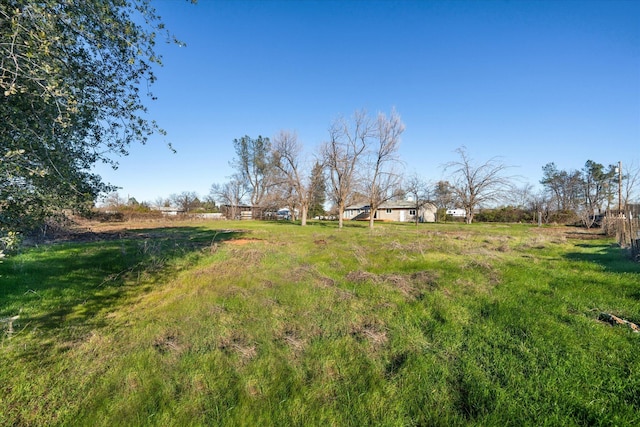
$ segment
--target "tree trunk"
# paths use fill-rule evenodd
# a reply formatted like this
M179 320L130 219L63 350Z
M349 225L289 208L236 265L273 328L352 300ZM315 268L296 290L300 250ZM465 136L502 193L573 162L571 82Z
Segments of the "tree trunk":
M308 206L304 204L301 207L301 226L305 226L307 223L308 210Z
M342 229L343 227L343 219L344 209L344 205L342 202L338 207L338 215L339 225L339 229Z

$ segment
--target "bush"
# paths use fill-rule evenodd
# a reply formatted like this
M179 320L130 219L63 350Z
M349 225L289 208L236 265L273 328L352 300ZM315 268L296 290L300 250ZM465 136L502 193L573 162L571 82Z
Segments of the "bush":
M87 219L96 220L102 222L121 222L135 220L153 220L163 218L162 212L151 210L149 207L142 204L136 204L134 205L125 205L114 208L104 209L95 209L84 215Z
M509 206L499 208L481 211L474 216L474 220L478 222L497 222L512 223L531 222L535 220L535 215L530 211Z
M575 224L581 221L579 216L574 211L570 210L561 210L554 212L550 213L547 220L548 223L567 224Z

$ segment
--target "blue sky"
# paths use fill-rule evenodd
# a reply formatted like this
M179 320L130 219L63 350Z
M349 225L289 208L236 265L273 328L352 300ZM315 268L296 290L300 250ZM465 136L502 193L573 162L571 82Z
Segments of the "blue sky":
M441 165L456 158L455 149L464 145L477 162L499 155L523 181L538 185L542 166L553 161L561 169L580 169L589 158L602 164L640 162L640 2L636 1L337 1L232 1L200 0L196 6L182 0L156 0L151 2L172 32L188 45L184 48L164 43L157 44L165 66L157 70L158 80L152 89L158 100L148 102L150 114L169 134L153 137L146 146L132 146L128 157L121 158L118 170L100 166L96 170L107 181L121 187L120 194L148 201L189 190L206 196L212 183L222 183L234 172L228 162L234 158L233 139L247 135L272 137L280 130L294 130L310 155L328 137L327 129L335 118L364 108L372 114L396 109L407 127L402 137L401 155L408 173L416 172L430 181L446 178ZM175 155L165 145L170 141L177 150Z

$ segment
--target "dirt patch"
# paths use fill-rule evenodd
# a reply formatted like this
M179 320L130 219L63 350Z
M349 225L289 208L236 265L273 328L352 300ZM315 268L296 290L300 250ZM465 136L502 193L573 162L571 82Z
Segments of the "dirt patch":
M126 238L131 239L142 239L158 237L166 237L160 229L186 227L201 227L204 220L192 219L173 219L164 217L144 220L129 220L121 222L103 222L95 220L91 220L76 216L73 216L60 225L54 224L47 226L43 235L25 238L25 243L39 244L61 242L89 242L113 240ZM230 229L211 230L217 234L246 232L248 230ZM147 230L158 229L158 233L151 233Z
M595 240L600 239L607 238L607 236L599 230L591 231L584 230L582 231L576 231L566 232L567 238L581 240Z
M236 239L228 240L226 243L233 245L239 246L246 245L250 243L262 242L264 241L260 239L256 239L245 238L241 239Z
M571 226L554 226L552 227L546 226L544 227L537 227L531 228L531 232L540 235L555 237L558 239L550 241L553 243L562 243L565 239L590 240L606 238L605 234L598 228L589 229Z

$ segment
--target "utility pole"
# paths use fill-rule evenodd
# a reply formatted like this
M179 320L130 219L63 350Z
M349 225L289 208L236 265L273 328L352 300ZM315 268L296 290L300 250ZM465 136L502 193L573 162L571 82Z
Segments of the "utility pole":
M622 216L622 163L623 162L619 161L618 170L618 193L619 207L618 212L619 210L619 216Z

